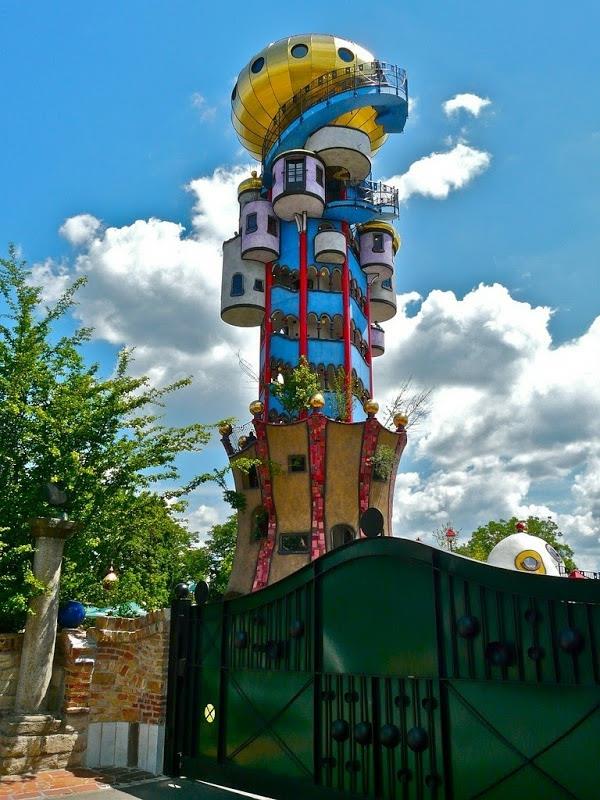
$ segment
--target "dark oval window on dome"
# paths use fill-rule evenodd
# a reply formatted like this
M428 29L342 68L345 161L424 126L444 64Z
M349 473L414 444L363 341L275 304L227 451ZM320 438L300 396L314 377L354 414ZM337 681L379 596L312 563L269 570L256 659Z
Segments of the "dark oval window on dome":
M291 55L296 58L300 59L306 56L308 52L308 45L301 43L294 45L291 49Z
M237 93L237 84L236 84L233 89L231 95L231 99L232 101L235 100Z
M344 47L340 47L337 52L340 59L346 62L350 62L354 60L355 56L350 49Z
M265 60L263 57L259 57L252 63L251 67L251 71L256 74L260 72L264 66Z

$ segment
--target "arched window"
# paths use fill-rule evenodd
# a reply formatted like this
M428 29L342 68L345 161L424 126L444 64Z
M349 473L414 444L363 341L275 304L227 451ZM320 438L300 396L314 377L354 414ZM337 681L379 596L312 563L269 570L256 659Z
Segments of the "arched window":
M244 277L242 273L234 273L231 280L231 285L230 296L235 297L244 295Z
M355 531L350 525L344 524L337 524L332 527L330 533L330 547L333 549L352 542L355 538Z
M337 269L333 269L331 276L331 290L335 292L340 292L342 289L342 277L341 270Z

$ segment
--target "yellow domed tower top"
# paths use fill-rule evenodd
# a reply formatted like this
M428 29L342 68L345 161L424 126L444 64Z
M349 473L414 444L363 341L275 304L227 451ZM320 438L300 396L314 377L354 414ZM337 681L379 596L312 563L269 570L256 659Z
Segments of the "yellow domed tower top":
M241 143L258 160L262 159L266 134L279 110L315 80L335 70L359 70L375 62L374 56L363 47L353 42L332 35L308 34L285 38L269 45L252 58L240 73L232 94L232 121ZM382 125L377 122L377 110L370 105L343 114L330 122L364 131L369 136L373 153L381 146L387 137Z

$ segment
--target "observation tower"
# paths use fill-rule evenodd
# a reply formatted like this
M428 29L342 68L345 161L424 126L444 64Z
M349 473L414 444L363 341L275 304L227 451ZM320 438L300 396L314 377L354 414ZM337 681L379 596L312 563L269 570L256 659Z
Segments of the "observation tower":
M239 185L240 231L223 245L221 318L238 327L260 327L259 399L253 406L255 435L236 442L225 432L224 445L233 460L241 454L279 463L288 473L272 476L261 466L255 476L243 476L235 468L236 490L261 492L246 504L259 502L253 518L239 514L238 550L232 576L232 592L261 588L328 550L360 535L359 516L369 507L379 508L384 518L382 533L391 535L391 503L396 466L406 437L401 419L396 432L386 430L375 418L372 360L386 352L383 324L396 314L395 258L401 243L392 221L398 217L398 191L372 179L372 158L390 134L402 132L407 118L407 80L405 70L377 59L360 45L331 35L310 34L290 37L271 44L251 59L240 73L232 94L232 121L241 143L262 165ZM293 421L273 392L273 381L283 382L303 358L318 376L322 395L315 400L312 415L303 410ZM372 460L378 445L391 449L397 457L384 492L370 492ZM268 521L267 532L255 555L243 542L242 528L255 529L257 514ZM337 510L326 510L325 495L338 497ZM305 463L306 493L295 485ZM287 557L280 569L273 569L276 554Z

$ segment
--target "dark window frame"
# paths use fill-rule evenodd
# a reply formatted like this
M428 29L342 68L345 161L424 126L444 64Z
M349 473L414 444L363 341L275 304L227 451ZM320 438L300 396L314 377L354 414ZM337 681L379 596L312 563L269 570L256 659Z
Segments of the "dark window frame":
M315 176L316 182L319 186L324 187L324 171L323 167L318 164L316 165Z
M292 454L288 456L288 473L304 473L307 471L306 462L306 456L303 454Z
M284 175L285 179L285 191L295 191L304 190L306 186L306 160L303 156L302 158L294 158L286 159L285 164L285 171ZM291 167L294 173L294 179L290 180ZM301 171L301 180L298 180L299 168Z
M391 278L387 278L387 279L382 280L381 285L382 288L391 291L393 287L392 286L392 282Z
M245 289L244 274L240 272L237 272L232 275L231 281L230 292L230 297L242 297L245 293ZM239 282L239 288L237 289L235 288Z
M258 230L258 226L257 213L255 212L251 212L246 216L245 233L247 234L256 232ZM252 227L250 223L252 219Z
M253 290L259 292L264 293L265 289L264 288L264 280L262 279L258 279L258 278L254 280Z
M310 532L301 532L293 533L280 533L278 539L278 552L282 555L299 555L308 554L310 551L310 546L311 536ZM303 543L298 547L293 549L289 549L284 546L284 541L289 541L294 539L298 539Z
M278 236L278 221L276 217L270 214L269 214L267 218L267 233L273 236Z
M373 233L373 241L372 252L378 253L382 253L385 251L384 242L384 234L380 232L378 233Z

